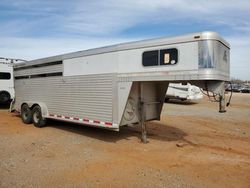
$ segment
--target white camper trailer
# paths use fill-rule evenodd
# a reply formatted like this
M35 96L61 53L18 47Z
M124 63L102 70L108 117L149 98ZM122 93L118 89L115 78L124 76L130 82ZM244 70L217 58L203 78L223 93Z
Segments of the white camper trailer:
M13 67L15 63L25 62L24 61L26 60L18 59L6 58L0 57L0 104L2 104L8 102L9 102L14 99L15 94L14 87Z
M189 83L185 84L179 83L170 83L167 90L166 97L166 101L170 99L178 99L183 101L187 100L189 101L194 100L198 100L203 98L203 95L201 90L199 87L192 85Z
M14 87L13 70L13 62L8 59L4 58L0 58L0 104L2 104L8 102L14 98Z
M44 126L47 119L53 119L77 123L119 131L120 127L128 124L141 123L142 129L142 140L146 143L146 129L145 122L151 120L160 120L160 116L169 82L185 82L194 83L200 87L210 91L214 92L220 96L220 112L225 111L224 88L224 82L229 80L229 44L216 33L212 32L203 32L170 38L162 38L122 44L50 57L31 61L14 65L16 99L13 108L21 113L21 117L24 123L34 123L35 126L40 127Z

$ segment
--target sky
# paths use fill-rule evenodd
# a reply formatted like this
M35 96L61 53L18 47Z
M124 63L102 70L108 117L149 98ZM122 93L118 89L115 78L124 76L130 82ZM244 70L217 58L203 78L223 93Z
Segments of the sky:
M132 41L162 37L170 37L190 33L204 31L213 31L217 32L231 44L231 77L244 80L250 80L250 63L248 56L250 53L250 0L174 0L87 0L0 0L0 57L17 58L29 60L40 58L114 44Z

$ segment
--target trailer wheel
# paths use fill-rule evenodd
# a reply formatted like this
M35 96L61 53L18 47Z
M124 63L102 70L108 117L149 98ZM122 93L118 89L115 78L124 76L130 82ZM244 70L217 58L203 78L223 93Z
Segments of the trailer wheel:
M4 91L0 92L0 103L5 103L9 101L10 99L10 95L7 91Z
M21 116L23 123L28 124L32 123L32 114L31 110L27 104L23 104L21 108Z
M36 105L38 106L35 106L32 110L32 115L33 123L35 127L39 127L40 128L45 126L46 124L46 119L42 117L42 114L40 106Z

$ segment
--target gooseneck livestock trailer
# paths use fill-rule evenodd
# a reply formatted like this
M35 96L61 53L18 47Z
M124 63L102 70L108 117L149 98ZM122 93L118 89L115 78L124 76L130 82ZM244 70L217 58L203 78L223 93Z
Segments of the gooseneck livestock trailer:
M230 48L228 43L216 33L212 32L202 32L170 38L162 38L121 44L50 57L17 64L14 67L16 99L13 105L13 109L21 113L21 117L24 123L33 123L38 127L42 127L46 124L46 119L54 119L109 129L119 131L120 127L126 125L131 124L140 123L142 127L142 141L146 143L146 127L145 122L151 120L159 120L169 82L173 82L183 83L188 82L219 95L220 103L219 107L220 112L225 112L224 82L229 80L229 56Z

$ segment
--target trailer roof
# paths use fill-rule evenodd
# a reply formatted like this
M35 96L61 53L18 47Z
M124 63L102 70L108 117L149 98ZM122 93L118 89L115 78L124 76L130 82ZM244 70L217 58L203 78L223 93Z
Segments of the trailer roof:
M206 31L204 32L194 33L190 34L173 37L163 37L154 39L144 40L132 42L118 44L104 47L97 48L86 50L69 53L50 57L33 60L15 64L15 67L22 67L40 64L57 61L61 61L67 59L75 58L78 57L87 56L105 53L135 49L148 47L152 47L156 46L173 44L191 42L195 41L208 40L216 40L221 42L229 48L230 48L230 46L228 42L221 37L216 32Z

